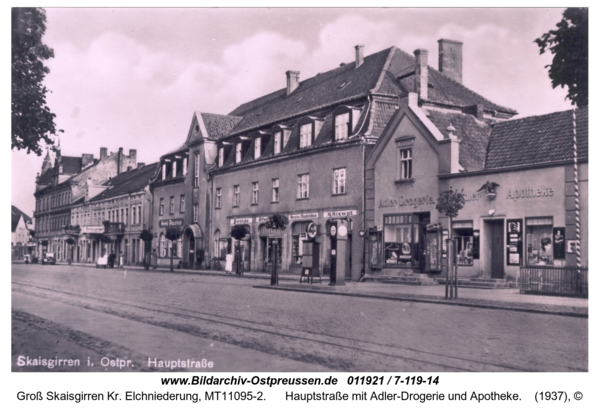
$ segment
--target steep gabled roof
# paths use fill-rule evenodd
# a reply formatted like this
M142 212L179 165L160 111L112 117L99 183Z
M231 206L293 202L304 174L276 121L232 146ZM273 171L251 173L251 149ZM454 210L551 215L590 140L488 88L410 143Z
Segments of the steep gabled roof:
M570 160L574 158L573 129L573 109L544 115L529 117L497 123L492 129L485 165L485 169L492 169L515 166L537 164L557 161ZM588 107L576 109L577 122L576 127L578 158L588 158Z
M208 134L206 137L213 139L217 139L228 134L242 119L242 117L227 115L197 112L196 115L201 117Z
M122 173L104 184L104 185L109 187L97 196L93 197L90 201L95 201L107 199L126 194L142 191L149 183L150 179L154 174L158 167L158 163L151 164Z
M14 233L21 217L23 218L25 222L29 224L32 223L32 219L27 215L15 206L11 206L11 231Z

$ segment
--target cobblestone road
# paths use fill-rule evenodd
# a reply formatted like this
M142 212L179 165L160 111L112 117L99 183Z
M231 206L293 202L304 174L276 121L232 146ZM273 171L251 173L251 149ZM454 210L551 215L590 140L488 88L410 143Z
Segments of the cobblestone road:
M12 355L14 371L33 371L16 365L18 355L66 355L57 346L55 337L60 335L69 352L79 350L82 357L91 355L129 358L138 366L130 371L155 368L148 366L146 358L180 359L211 357L214 361L216 371L326 371L586 371L588 367L588 319L500 310L330 295L276 291L253 288L260 280L231 277L218 277L119 269L109 270L70 266L12 265L13 323ZM36 343L31 343L31 335L36 335ZM100 371L95 367L81 371Z

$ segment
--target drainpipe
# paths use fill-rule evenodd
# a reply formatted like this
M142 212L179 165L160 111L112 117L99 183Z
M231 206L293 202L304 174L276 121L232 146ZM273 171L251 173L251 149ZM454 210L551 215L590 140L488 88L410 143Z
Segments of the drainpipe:
M579 193L578 168L577 148L576 127L576 111L577 110L573 109L573 139L574 161L574 180L575 202L575 219L576 241L576 253L578 273L581 266L580 229L580 216Z

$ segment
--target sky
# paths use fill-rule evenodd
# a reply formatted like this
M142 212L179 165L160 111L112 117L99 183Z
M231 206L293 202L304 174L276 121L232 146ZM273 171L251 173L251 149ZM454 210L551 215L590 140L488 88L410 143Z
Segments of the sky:
M551 63L552 54L540 54L534 40L553 28L561 18L563 9L552 8L454 9L350 9L331 8L277 9L107 8L99 9L47 8L47 31L42 41L54 50L55 58L46 61L50 71L44 83L51 92L47 97L48 106L56 115L56 128L65 130L60 135L61 154L80 157L83 152L99 156L100 147L107 147L109 152L137 149L138 161L148 163L157 162L160 156L185 142L194 111L227 114L243 103L285 87L287 69L300 71L300 81L354 60L354 45L362 44L366 56L395 45L411 54L417 48L429 49L429 65L437 69L438 39L445 38L463 42L463 84L497 104L518 110L519 117L543 114L572 108L565 89L552 89L545 66ZM32 217L35 206L35 178L44 158L20 151L11 151L12 203Z

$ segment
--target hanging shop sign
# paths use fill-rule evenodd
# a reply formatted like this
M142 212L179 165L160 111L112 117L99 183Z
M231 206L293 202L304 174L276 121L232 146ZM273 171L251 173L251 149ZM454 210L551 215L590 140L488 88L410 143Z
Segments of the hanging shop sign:
M506 239L507 243L507 265L521 265L522 258L523 238L523 219L514 219L512 220L507 220L507 235Z
M307 236L311 239L314 239L316 236L318 231L317 226L316 224L311 222L308 226L307 225L306 232Z
M249 218L244 218L230 219L230 225L232 226L237 225L241 225L250 224L253 222L253 218L251 217Z
M324 213L324 217L327 218L339 218L352 216L357 215L357 211L355 210L340 210L336 211L325 211Z
M176 219L167 219L159 220L159 227L163 228L166 227L182 227L184 224L184 220L183 218L180 218Z
M554 259L565 259L565 227L555 227L553 230L553 249Z
M319 218L319 212L315 212L313 213L289 214L291 215L288 216L289 220L293 221L300 220Z

